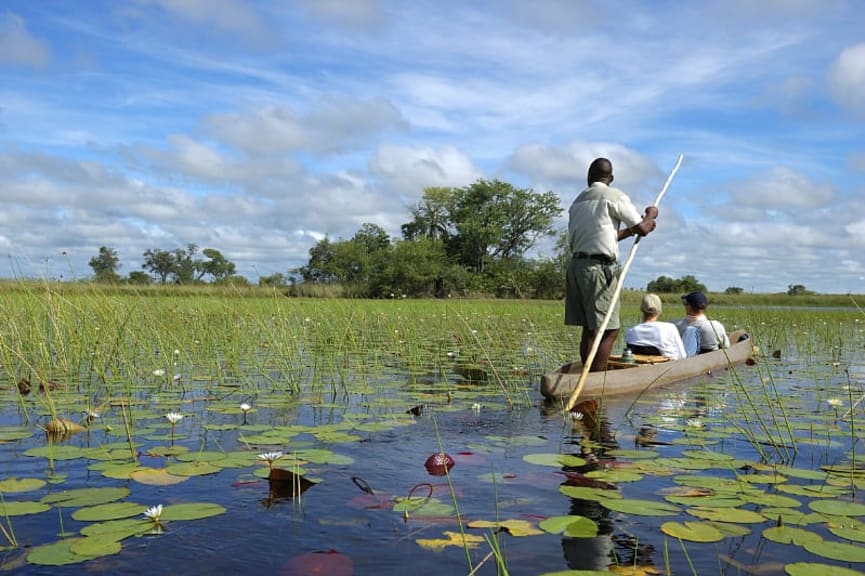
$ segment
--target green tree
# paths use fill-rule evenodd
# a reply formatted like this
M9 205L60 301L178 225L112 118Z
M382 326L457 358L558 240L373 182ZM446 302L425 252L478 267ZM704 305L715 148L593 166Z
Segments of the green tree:
M289 277L284 274L278 272L268 276L260 276L258 282L259 286L284 287L289 286Z
M128 274L127 282L132 285L148 285L152 283L152 279L151 276L144 272L145 271L136 270L132 271Z
M191 284L195 282L202 264L202 260L194 258L199 248L196 244L190 242L185 250L180 248L175 249L172 254L174 262L174 266L172 272L174 278L174 282L178 284Z
M111 248L104 246L100 246L98 255L90 259L89 266L93 269L96 281L104 283L117 283L121 279L117 272L120 267L120 260L117 251Z
M421 201L412 209L413 220L401 226L402 233L404 240L415 240L421 238L428 238L439 239L446 242L450 235L448 209L453 193L451 188L437 187L425 188Z
M732 286L725 289L724 293L734 295L741 294L744 292L743 288L734 286Z
M678 279L674 279L667 276L659 276L656 280L648 282L646 290L649 292L660 293L688 293L694 291L706 292L706 286L700 282L692 275L687 275Z
M814 293L807 289L804 285L798 284L789 284L787 294L792 296L805 295L809 295Z
M142 268L148 271L159 279L160 283L165 284L170 276L172 275L175 269L175 264L174 253L159 249L148 249L143 253L144 261Z
M507 259L521 256L542 236L555 234L552 224L554 218L562 212L558 198L553 192L537 193L531 190L518 189L510 184L496 180L479 180L470 186L453 190L448 203L448 214L450 226L454 231L447 243L449 255L456 258L459 263L477 272L482 272L490 259Z
M224 257L220 251L212 248L207 248L202 251L203 256L208 259L199 262L197 268L197 279L199 280L205 275L210 275L214 282L221 282L237 273L235 264Z

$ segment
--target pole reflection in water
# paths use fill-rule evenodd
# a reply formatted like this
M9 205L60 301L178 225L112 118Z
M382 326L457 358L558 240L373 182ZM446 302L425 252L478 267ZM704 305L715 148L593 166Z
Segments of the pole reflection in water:
M630 535L616 533L616 527L609 511L596 501L576 498L572 498L568 514L587 517L598 525L598 535L593 538L574 538L563 535L562 546L565 562L570 570L606 570L611 566L629 566L650 564L654 550L651 546L642 546ZM607 456L606 452L619 447L608 421L601 412L597 402L591 400L576 404L572 413L581 415L575 418L574 439L580 446L580 456L587 461L583 466L562 468L568 478L565 484L585 486L601 489L615 490L615 485L584 475L589 472L606 469L614 464L614 458Z

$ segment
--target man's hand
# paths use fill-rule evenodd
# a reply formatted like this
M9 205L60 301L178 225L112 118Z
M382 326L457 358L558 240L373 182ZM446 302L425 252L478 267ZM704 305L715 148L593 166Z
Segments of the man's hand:
M654 206L650 206L645 209L645 218L656 219L658 215L658 211L657 207Z

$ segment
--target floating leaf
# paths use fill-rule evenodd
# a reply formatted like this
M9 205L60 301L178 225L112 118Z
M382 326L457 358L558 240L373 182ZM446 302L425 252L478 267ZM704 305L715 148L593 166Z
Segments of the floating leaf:
M719 509L699 507L686 509L687 513L700 518L710 520L721 522L742 523L761 523L767 521L766 517L752 510L724 508L726 509Z
M74 553L71 549L72 545L83 538L69 538L53 543L36 547L31 550L27 556L27 561L31 564L50 566L59 566L80 563L88 560L88 558Z
M840 500L816 500L808 503L808 507L817 512L830 515L839 516L860 516L865 515L865 504Z
M42 502L30 501L12 501L6 500L0 503L0 517L5 516L20 516L44 512L52 508L47 504Z
M71 552L77 555L86 557L87 559L116 554L120 552L122 548L120 542L108 536L104 536L76 538L70 547Z
M728 462L734 460L734 457L730 455L722 453L703 450L684 450L682 453L685 457L716 462Z
M563 494L572 498L578 499L595 501L599 502L603 500L616 499L620 499L623 497L617 492L605 489L579 486L566 486L559 486L559 491Z
M86 488L67 490L46 495L41 500L43 503L54 504L61 507L76 507L91 506L110 502L124 498L129 495L129 489L121 487L105 487L101 488Z
M606 455L611 457L630 460L655 458L659 456L659 452L648 450L638 450L616 449L606 451Z
M221 505L210 503L184 503L178 504L164 506L161 516L162 521L193 520L215 516L225 513L226 509Z
M114 520L90 524L81 529L81 534L87 536L94 536L107 535L111 538L118 541L131 536L143 534L154 528L151 520L144 518L124 518L126 519Z
M762 532L762 536L769 540L784 544L793 544L799 546L803 546L806 542L823 539L820 535L810 531L795 527L786 526L771 527L766 529Z
M537 453L535 454L528 454L523 456L523 461L533 464L545 466L559 467L577 467L586 465L586 460L578 456L561 454L545 453Z
M47 445L29 449L24 452L23 455L34 457L43 457L59 461L66 460L72 460L84 457L83 449L79 447L70 445L58 445L49 443Z
M169 474L183 476L200 476L218 473L222 468L215 464L208 462L184 462L166 466L165 471Z
M609 470L599 470L591 471L585 474L587 477L612 483L635 482L641 480L644 475L628 470L623 470L611 469Z
M840 566L808 562L797 562L788 564L784 567L786 572L789 576L865 576L865 573L848 568Z
M473 548L477 548L480 544L486 542L484 537L471 534L462 534L450 531L443 531L445 538L437 539L417 539L417 544L423 548L435 551L442 551L445 547L450 546Z
M17 427L0 427L0 443L25 439L30 437L33 435L33 431L27 428Z
M113 502L95 506L87 507L77 510L72 514L72 518L76 520L83 521L98 522L126 518L142 514L148 508L143 505L130 502Z
M605 499L599 501L601 505L610 510L630 514L649 516L669 516L676 515L680 512L679 508L665 502L648 500L634 499Z
M0 493L19 493L37 490L46 485L46 481L35 478L9 478L4 480L0 480Z
M562 533L571 537L592 538L598 535L598 526L596 522L589 518L577 515L567 515L565 516L557 516L548 518L542 521L538 525L539 528L549 533L555 534Z
M711 523L705 522L685 521L684 523L674 522L666 522L661 525L661 531L670 536L684 540L696 542L716 542L724 539L724 534Z
M478 520L467 523L469 528L488 528L507 531L511 536L518 537L543 534L543 531L535 528L533 524L525 520L511 519L501 521L492 521Z
M844 539L859 542L865 543L865 523L854 518L839 518L830 520L827 524L828 530L833 534Z
M834 498L848 494L850 491L846 488L824 484L815 486L809 486L793 484L781 484L776 487L776 490L790 494L814 498Z
M822 557L845 562L865 562L865 547L854 544L822 540L805 542L803 546L807 551Z
M169 474L165 468L156 469L152 468L139 468L129 473L129 478L142 484L156 486L164 486L177 484L189 480L190 476L184 476Z

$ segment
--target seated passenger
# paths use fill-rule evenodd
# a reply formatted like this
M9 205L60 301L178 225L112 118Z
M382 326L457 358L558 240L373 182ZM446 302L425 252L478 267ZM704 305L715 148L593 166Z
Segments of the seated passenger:
M626 345L636 354L650 354L661 355L675 360L686 357L686 352L678 330L674 324L657 320L662 310L661 298L654 294L647 294L642 298L641 309L643 316L643 322L628 329L625 335Z
M708 303L707 297L701 292L695 291L681 297L685 306L686 316L674 322L682 338L688 358L700 353L711 352L731 345L725 328L722 323L716 320L709 320L705 314Z

